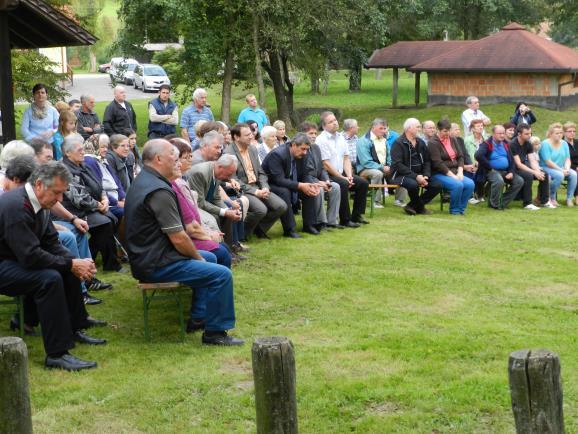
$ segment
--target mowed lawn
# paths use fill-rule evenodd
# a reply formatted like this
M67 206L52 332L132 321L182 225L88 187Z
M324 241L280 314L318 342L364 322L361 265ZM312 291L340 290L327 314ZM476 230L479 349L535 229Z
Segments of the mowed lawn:
M116 284L114 290L98 293L106 303L89 309L93 316L109 321L110 327L93 331L110 342L104 347L78 347L74 354L99 361L99 369L80 373L49 372L42 369L43 350L40 338L25 338L30 350L30 376L34 429L40 433L202 433L255 432L255 417L251 363L251 344L258 336L287 335L295 345L299 426L303 433L430 433L514 433L507 375L508 353L521 348L546 348L560 354L567 433L578 433L578 341L576 334L578 303L577 279L578 239L576 234L578 207L527 212L515 201L506 212L493 211L482 204L468 208L465 218L441 213L437 197L430 207L434 215L408 217L388 199L385 208L377 211L370 225L292 241L282 237L279 224L273 228L271 241L251 241L250 259L234 269L238 327L233 333L248 340L242 348L213 348L200 346L200 335L188 335L185 344L178 342L177 313L168 301L152 304L153 341L147 344L143 338L142 299L131 277L99 272L103 280ZM345 77L335 75L328 97L310 97L305 83L298 87L297 106L340 107L346 117L359 117L364 128L373 117L386 116L396 130L408 116L437 119L444 114L457 121L463 107L421 108L417 110L391 110L387 81L368 80L366 73L363 92L352 96L345 90ZM558 112L536 109L541 137L550 121L576 119L576 111ZM514 107L504 105L481 107L492 119L503 121ZM235 90L234 114L242 107L243 90ZM407 102L411 101L411 81L406 81ZM10 311L2 309L2 320L6 326ZM217 112L217 96L209 98ZM9 334L3 326L0 335Z

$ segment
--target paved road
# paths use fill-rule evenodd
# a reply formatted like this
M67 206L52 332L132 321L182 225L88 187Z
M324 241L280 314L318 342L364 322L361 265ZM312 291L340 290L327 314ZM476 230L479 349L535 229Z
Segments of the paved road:
M74 76L74 85L66 89L71 95L71 99L75 98L77 99L84 94L93 94L96 102L103 101L111 101L113 98L113 92L111 83L108 74L97 74L78 74ZM127 95L127 100L146 99L152 99L155 94L153 93L144 93L140 90L135 90L132 85L126 85Z

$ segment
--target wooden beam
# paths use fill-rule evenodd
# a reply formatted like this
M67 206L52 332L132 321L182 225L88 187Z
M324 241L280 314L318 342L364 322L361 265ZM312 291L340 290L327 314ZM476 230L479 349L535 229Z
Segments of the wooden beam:
M393 69L393 79L392 100L392 104L393 108L396 108L398 104L398 80L399 76L398 69L399 68L395 67Z
M15 118L14 111L13 88L10 40L8 12L0 12L0 108L2 115L2 123L3 139L4 143L16 139Z
M419 71L414 73L415 75L415 105L416 107L419 106L420 100L420 79L421 71L420 73Z

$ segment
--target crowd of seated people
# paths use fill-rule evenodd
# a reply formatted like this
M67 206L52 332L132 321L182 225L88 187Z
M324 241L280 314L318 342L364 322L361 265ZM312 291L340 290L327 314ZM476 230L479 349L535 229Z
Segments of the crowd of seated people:
M545 141L531 135L536 118L526 103L519 103L511 122L494 125L480 109L477 97L469 97L463 114L464 138L459 124L444 118L436 122L408 117L401 132L391 130L386 120L378 117L366 126L354 119L345 119L343 132L334 113L327 111L320 114L320 125L304 121L293 138L289 138L282 120L272 124L251 94L237 124L230 126L214 120L204 88L195 90L192 104L181 113L181 136L176 136L179 108L170 98L170 88L163 86L149 107L149 139L141 149L136 142L136 116L121 87L114 88L115 98L105 113L105 129L94 111L94 97L84 94L76 104L59 104L60 113L49 104L43 84L33 88L33 102L26 111L22 131L26 141L12 141L2 148L0 165L0 227L20 223L20 231L0 234L0 278L0 295L25 295L25 318L13 317L10 324L15 330L22 321L28 334L37 333L35 327L41 323L48 367L77 370L95 367L97 363L80 360L68 353L75 342L99 345L106 341L86 335L85 328L104 324L89 317L84 306L102 303L91 292L112 287L96 278L97 255L104 271L127 272L121 262L128 259L133 277L145 282L181 282L194 288L186 331L201 331L204 345L242 345L244 341L227 334L236 325L231 267L247 257L251 237L270 239L270 228L279 220L285 237L299 239L296 215L301 214L302 232L316 236L333 229L357 228L369 223L364 217L370 184L394 187L395 203L411 216L432 214L427 205L440 193L448 195L450 215L465 215L468 206L487 200L491 209L503 210L516 199L528 210L559 207L557 195L563 181L567 181L566 206L571 207L578 201L576 124L550 124ZM378 208L391 191L381 186L374 197ZM21 246L15 236L23 237Z

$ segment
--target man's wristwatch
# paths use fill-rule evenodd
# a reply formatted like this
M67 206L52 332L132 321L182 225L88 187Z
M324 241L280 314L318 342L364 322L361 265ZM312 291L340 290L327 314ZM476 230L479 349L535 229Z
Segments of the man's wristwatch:
M74 221L80 217L74 215L73 216L69 221L69 223L74 224Z

